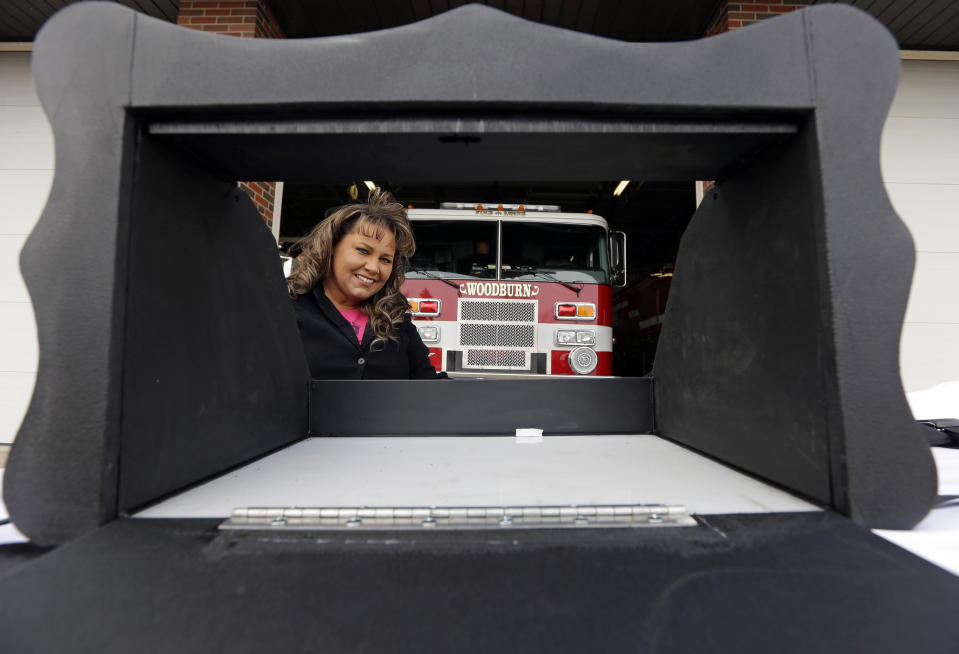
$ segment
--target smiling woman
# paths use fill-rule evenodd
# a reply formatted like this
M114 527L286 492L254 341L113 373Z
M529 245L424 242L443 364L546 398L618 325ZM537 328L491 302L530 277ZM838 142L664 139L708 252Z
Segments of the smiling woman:
M322 379L381 379L446 378L445 373L437 373L429 361L430 354L410 320L407 301L400 291L404 278L403 270L416 247L405 209L387 192L374 188L366 204L349 204L334 210L293 247L297 253L292 274L286 279L312 378Z

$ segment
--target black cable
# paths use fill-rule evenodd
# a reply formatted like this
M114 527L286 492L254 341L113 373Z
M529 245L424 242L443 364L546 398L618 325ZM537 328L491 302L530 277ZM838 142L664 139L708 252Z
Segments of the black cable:
M959 495L939 495L934 503L933 508L941 508L955 506L959 506Z
M959 419L936 419L934 420L917 420L918 424L924 427L924 432L930 446L937 447L959 448Z

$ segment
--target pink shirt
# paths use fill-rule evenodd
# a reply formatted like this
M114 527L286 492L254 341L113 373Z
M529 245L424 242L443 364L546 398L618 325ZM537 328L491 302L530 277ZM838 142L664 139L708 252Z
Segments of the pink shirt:
M351 326L357 338L357 341L361 343L366 326L369 320L368 316L360 309L353 309L347 310L336 308Z

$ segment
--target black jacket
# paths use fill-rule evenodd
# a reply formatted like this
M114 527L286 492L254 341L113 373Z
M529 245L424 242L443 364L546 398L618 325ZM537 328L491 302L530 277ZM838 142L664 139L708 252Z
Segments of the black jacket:
M298 295L292 302L312 379L421 379L446 378L446 373L437 373L430 362L429 354L409 316L398 328L398 342L388 341L379 350L371 351L370 345L374 337L373 331L368 323L364 331L362 343L358 342L352 327L326 296L320 284L309 293Z

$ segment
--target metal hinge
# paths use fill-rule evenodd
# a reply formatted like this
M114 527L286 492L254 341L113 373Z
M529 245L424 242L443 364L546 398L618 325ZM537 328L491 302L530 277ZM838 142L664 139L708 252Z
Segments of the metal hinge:
M300 530L333 529L477 529L508 528L531 529L696 526L696 522L683 505L639 505L519 506L499 507L327 507L293 508L238 508L218 527L224 530L277 529Z

